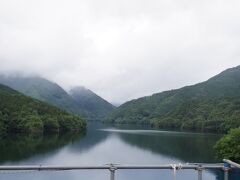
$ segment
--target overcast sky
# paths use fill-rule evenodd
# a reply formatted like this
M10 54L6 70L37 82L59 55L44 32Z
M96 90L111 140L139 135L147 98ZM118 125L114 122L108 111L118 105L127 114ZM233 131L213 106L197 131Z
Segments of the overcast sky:
M203 81L227 68L240 65L240 0L234 0L112 0L0 0L0 72L5 73L19 72L27 75L32 74L37 74L54 81L68 89L73 86L82 85L94 91L111 102L121 103L131 99Z

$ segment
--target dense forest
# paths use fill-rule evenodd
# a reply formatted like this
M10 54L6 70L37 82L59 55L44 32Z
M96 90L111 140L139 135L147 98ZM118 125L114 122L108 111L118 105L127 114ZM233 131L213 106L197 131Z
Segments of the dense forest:
M53 106L35 99L30 98L6 86L0 84L0 135L2 136L8 133L19 133L17 132L26 133L40 133L52 131L84 131L86 125L84 120L77 116L70 114L67 112L59 109Z
M45 102L67 111L74 114L79 115L85 119L90 120L97 120L102 119L111 112L114 110L114 106L93 92L85 88L81 87L77 87L70 90L70 93L66 92L62 87L55 83L44 78L38 77L39 76L34 77L30 77L16 76L13 75L9 76L0 75L0 83L5 85L26 95L39 100Z
M127 102L119 107L112 113L108 117L105 122L116 123L129 123L150 124L156 127L178 128L205 131L225 132L232 128L240 127L240 66L227 70L212 78L207 81L191 86L184 87L180 89L173 90L160 93Z

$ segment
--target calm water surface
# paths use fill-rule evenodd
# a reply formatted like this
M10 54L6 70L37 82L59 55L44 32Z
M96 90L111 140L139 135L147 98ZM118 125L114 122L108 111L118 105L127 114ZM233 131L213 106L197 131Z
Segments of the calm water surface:
M0 164L3 165L91 165L103 165L108 163L141 165L150 164L161 164L195 162L209 163L220 162L214 158L214 153L212 148L216 141L221 137L220 135L169 131L154 130L146 127L112 127L96 124L89 124L87 133L84 135L65 134L60 136L56 135L50 135L42 137L13 137L0 141ZM50 180L54 179L59 180L102 180L109 179L109 172L106 170L92 171L39 172L31 172L7 174L0 173L0 179L9 180ZM116 173L117 180L155 180L159 179L166 180L173 180L173 172L170 170L118 170ZM197 180L197 173L192 170L182 170L177 172L177 179L182 180ZM204 171L203 178L207 180L222 180L222 172ZM239 174L235 173L231 173L231 180L239 180Z

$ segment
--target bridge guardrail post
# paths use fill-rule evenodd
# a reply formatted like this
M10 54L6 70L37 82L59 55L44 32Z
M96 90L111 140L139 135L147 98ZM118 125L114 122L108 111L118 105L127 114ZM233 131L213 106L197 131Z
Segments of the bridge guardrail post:
M231 165L229 163L225 162L224 163L224 169L223 167L224 175L224 180L228 180L229 178L229 170L231 169Z
M111 163L109 168L110 174L110 180L115 180L115 171L118 169L112 164Z
M202 177L203 172L203 168L200 164L199 167L196 168L196 169L198 172L198 180L202 180L203 175Z

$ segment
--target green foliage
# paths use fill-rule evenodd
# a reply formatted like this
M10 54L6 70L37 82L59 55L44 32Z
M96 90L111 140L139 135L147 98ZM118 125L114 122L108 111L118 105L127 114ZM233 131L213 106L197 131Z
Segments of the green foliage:
M55 117L48 116L44 116L42 119L44 124L44 128L45 130L54 132L59 131L60 127L60 125L58 119Z
M230 132L219 140L216 144L215 147L216 153L218 157L223 159L223 158L232 160L233 161L240 163L240 128L238 128L230 130Z
M72 115L68 114L70 115L60 116L59 115L58 123L59 121L60 128L61 130L68 131L77 131L81 128L78 127L84 127L85 125L86 124L82 121L79 121L79 118L76 116Z
M4 135L5 133L6 135L7 130L4 123L5 121L4 117L2 112L0 110L0 136Z
M152 95L152 96L140 98L123 104L109 115L105 122L116 123L148 123L156 127L161 127L176 128L206 131L225 132L232 128L240 127L240 66L227 70L205 82L175 90L168 91Z
M84 121L80 117L72 115L67 112L50 105L31 98L17 92L5 86L0 85L0 136L6 135L6 133L16 133L20 132L29 133L40 133L52 131L56 131L63 130L67 131L74 130L80 131L84 130L86 125ZM66 127L65 123L67 125L67 129Z

